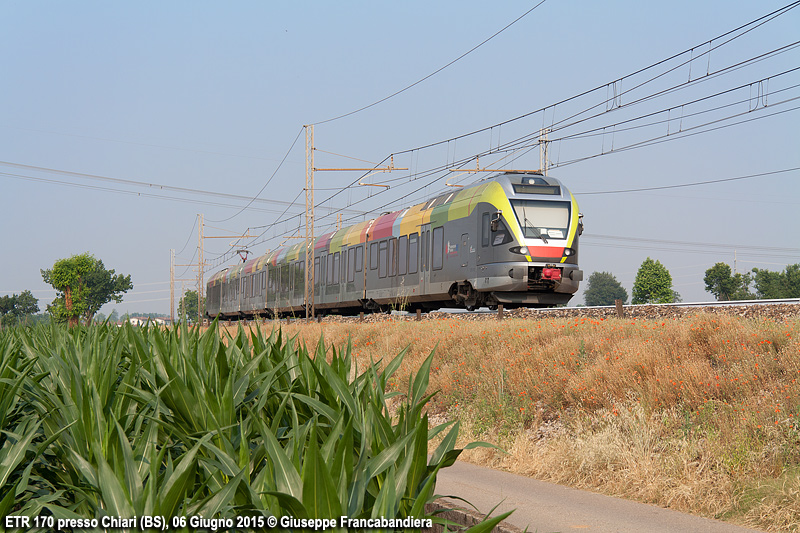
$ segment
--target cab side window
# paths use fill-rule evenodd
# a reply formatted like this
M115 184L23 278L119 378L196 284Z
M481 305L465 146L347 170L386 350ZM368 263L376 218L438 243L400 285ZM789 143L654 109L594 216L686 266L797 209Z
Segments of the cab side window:
M512 238L510 232L505 224L501 218L498 223L497 231L493 232L491 237L493 246L497 246L511 242Z

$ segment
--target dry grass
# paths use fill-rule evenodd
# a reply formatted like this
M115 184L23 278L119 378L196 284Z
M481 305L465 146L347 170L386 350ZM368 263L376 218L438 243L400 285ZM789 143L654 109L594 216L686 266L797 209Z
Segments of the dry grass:
M465 458L470 461L561 483L773 531L797 531L800 527L800 368L800 319L780 322L701 314L687 318L663 321L611 319L515 320L474 322L447 319L421 322L335 323L282 325L284 331L313 346L323 334L326 343L340 346L350 339L359 362L393 355L409 346L409 353L393 387L406 391L407 377L435 347L436 353L431 375L431 390L440 390L429 407L436 415L462 419L464 441L480 439L496 442L510 453L504 454L484 449L470 451Z

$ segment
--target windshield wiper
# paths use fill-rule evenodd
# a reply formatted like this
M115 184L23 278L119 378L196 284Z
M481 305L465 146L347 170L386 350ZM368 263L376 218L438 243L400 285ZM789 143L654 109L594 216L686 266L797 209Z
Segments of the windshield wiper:
M525 209L523 209L523 217L526 228L529 227L535 232L534 236L539 238L545 243L543 244L548 244L548 242L544 235L535 227L531 224L529 224L530 220L527 218Z

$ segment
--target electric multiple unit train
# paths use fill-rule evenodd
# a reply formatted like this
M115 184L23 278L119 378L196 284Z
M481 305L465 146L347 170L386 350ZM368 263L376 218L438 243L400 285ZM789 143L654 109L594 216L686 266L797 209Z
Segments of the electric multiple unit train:
M352 314L364 311L408 310L459 307L471 310L480 307L547 307L566 303L577 290L584 273L578 267L578 242L584 226L575 198L558 180L540 174L507 172L496 175L406 209L384 215L316 238L314 244L314 304L317 314ZM214 274L207 283L206 314L210 317L233 318L258 316L305 315L305 242L281 248Z

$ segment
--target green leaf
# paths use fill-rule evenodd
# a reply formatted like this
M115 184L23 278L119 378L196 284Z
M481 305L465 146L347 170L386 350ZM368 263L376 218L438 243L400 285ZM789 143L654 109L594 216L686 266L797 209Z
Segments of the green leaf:
M4 487L10 475L22 461L27 453L41 423L41 421L36 421L32 428L28 428L26 423L20 429L25 432L20 439L7 438L0 452L0 488Z
M415 431L415 435L414 446L409 455L414 457L408 473L406 487L412 497L416 493L428 471L427 467L428 417L426 412Z
M461 422L457 421L456 422L446 436L442 440L433 455L429 464L434 465L438 464L442 459L445 454L454 449L457 439L460 423Z
M227 483L223 489L217 492L203 505L198 514L208 517L214 517L221 513L225 517L228 513L221 512L229 507L231 501L234 497L239 486L243 480L248 469L244 468L236 476Z
M502 521L513 513L513 510L512 510L490 519L486 519L482 522L471 527L472 528L467 529L465 533L486 533L490 532Z
M11 487L7 488L6 496L0 501L0 517L4 517L10 514L10 510L15 503L15 497L17 490L17 482Z
M273 491L266 491L265 494L276 498L281 506L282 510L289 511L284 514L290 515L296 518L309 518L309 515L303 504L296 498L283 492Z
M212 435L205 435L187 452L181 457L174 469L165 481L160 493L157 505L156 514L163 516L174 516L181 502L187 493L194 490L194 476L197 463L196 456L202 445L210 439Z
M411 399L411 405L415 406L419 405L428 387L430 372L430 368L434 355L433 350L420 367L414 380Z
M112 516L126 517L134 517L135 513L130 501L128 499L122 486L104 458L98 457L98 463L99 469L98 476L99 490L103 497L104 507ZM136 471L134 467L133 471Z
M398 458L404 450L407 444L415 438L415 433L409 433L402 438L396 441L367 462L366 469L368 478L372 478L379 475L391 466L394 465Z
M298 499L303 497L303 484L300 477L291 460L270 430L262 426L261 434L267 451L267 455L272 463L275 474L275 483L278 490Z
M342 512L335 485L327 466L322 459L317 442L317 429L315 424L311 430L309 442L305 455L303 471L303 502L311 518L335 518L340 516Z

